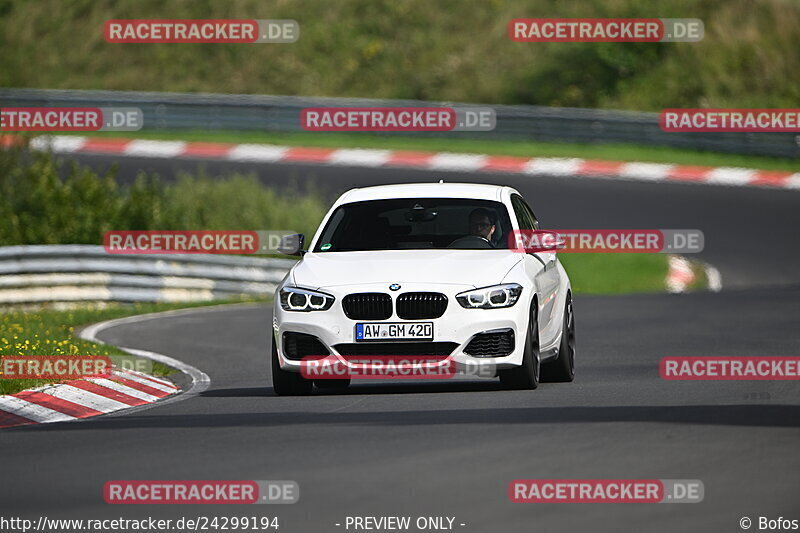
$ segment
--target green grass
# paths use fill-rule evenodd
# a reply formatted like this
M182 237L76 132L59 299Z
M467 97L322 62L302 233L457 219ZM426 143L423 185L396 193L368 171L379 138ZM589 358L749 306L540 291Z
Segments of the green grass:
M336 134L305 132L291 133L210 131L152 131L145 130L137 132L93 132L92 136L170 140L239 143L258 143L297 146L335 148L352 148L436 151L529 157L575 157L589 159L631 161L706 166L730 166L771 170L800 171L800 160L796 159L732 154L679 149L617 144L590 144L468 139L451 139L435 137L385 136L362 134Z
M42 310L34 312L18 311L8 311L0 315L0 360L4 356L38 355L67 356L111 356L130 355L113 346L88 342L74 335L76 328L102 321L129 316L185 308L230 303L241 300L233 300L226 302L158 303L146 303L131 305L113 304L103 309L80 308L67 311ZM0 395L13 394L19 391L55 382L51 380L28 379L0 379ZM151 374L159 376L165 376L177 371L161 363L153 362Z
M641 292L663 292L665 288L665 280L667 272L667 257L663 254L622 254L562 253L558 256L569 276L575 294L615 294Z

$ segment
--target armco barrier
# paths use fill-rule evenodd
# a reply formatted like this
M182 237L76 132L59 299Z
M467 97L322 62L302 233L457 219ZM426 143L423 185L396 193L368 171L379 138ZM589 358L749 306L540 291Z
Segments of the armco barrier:
M200 301L235 297L244 295L257 296L271 295L294 262L290 260L235 256L178 254L128 255L108 254L102 246L84 245L38 245L0 247L0 305L53 302L100 301L139 302Z
M306 107L387 107L401 106L420 107L450 105L477 106L486 104L461 104L442 102L340 98L316 98L258 95L184 94L180 93L19 89L0 89L0 107L48 106L137 107L143 111L145 131L209 130L288 132L302 131L299 112ZM495 130L490 132L432 132L415 134L488 139L528 140L591 143L617 143L684 148L735 153L790 157L800 157L800 136L793 133L668 133L660 130L657 113L534 106L491 106L496 110L497 122Z

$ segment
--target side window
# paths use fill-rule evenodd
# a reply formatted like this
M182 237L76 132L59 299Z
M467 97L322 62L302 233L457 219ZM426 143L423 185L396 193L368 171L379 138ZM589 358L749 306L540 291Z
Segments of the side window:
M520 196L515 194L510 197L519 228L522 230L530 230L535 229L534 220L529 213L530 209L525 204L523 200Z
M524 200L525 199L520 198L523 207L530 219L532 224L533 229L539 230L539 223L535 215L532 210L529 206Z

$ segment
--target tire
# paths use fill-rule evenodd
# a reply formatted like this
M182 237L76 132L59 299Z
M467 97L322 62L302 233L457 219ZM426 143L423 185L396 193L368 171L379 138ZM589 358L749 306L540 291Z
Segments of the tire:
M538 388L540 369L538 324L536 302L534 301L531 308L525 340L522 365L513 369L503 370L499 372L500 382L506 388L519 390L520 389L532 390Z
M560 346L557 359L542 366L542 381L551 382L573 382L575 374L574 362L575 354L575 326L574 313L571 295L568 295L564 313L564 321Z
M293 372L281 370L277 350L276 343L273 337L272 346L272 354L271 358L272 364L272 378L273 388L276 394L280 396L295 396L308 395L312 392L313 380L303 378L301 374L297 372Z
M349 386L351 382L350 377L345 379L324 379L314 380L314 385L320 389L331 390L345 389Z

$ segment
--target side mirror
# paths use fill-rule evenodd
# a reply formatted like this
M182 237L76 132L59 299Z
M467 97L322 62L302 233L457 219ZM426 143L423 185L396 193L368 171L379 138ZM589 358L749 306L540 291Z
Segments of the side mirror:
M277 250L279 253L299 257L306 253L304 249L304 242L305 238L304 234L290 234L282 237L281 242Z

